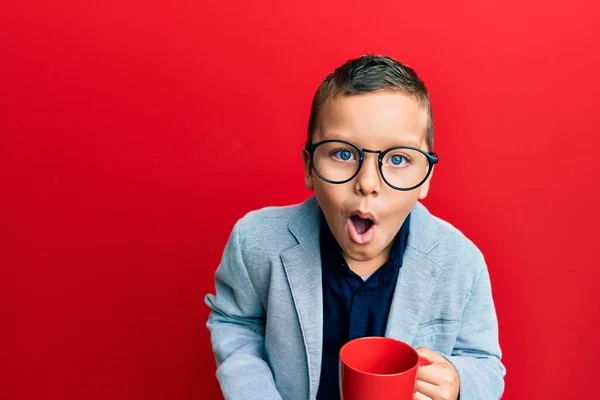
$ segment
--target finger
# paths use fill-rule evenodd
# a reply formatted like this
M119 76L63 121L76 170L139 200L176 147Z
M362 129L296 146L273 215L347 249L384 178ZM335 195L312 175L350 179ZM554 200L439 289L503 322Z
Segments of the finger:
M420 356L422 356L426 358L433 363L443 363L448 361L442 356L438 353L426 347L420 347L416 349Z
M435 398L438 391L438 387L435 385L431 383L420 380L417 380L416 389L417 387L417 392L422 394L432 399Z
M417 392L416 391L413 397L413 400L433 400L433 399L421 393Z
M431 384L436 385L443 381L445 370L441 365L437 364L433 364L429 366L419 367L417 371L417 379L427 382Z

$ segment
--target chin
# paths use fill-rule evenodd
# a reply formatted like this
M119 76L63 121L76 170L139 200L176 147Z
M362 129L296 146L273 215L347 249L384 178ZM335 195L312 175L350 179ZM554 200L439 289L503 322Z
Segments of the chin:
M350 239L348 245L343 248L345 254L349 256L354 260L359 261L367 261L372 259L376 257L381 253L382 249L380 251L375 244L371 243L364 245L360 245L353 242Z

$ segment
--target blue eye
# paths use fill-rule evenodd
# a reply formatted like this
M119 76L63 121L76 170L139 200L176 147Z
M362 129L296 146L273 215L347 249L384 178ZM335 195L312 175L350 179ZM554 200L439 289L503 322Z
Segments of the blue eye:
M339 150L334 153L334 158L338 159L342 161L348 161L352 159L353 155L353 153L349 150Z
M393 165L395 166L399 166L403 165L403 162L406 162L406 158L401 155L393 155L390 159Z

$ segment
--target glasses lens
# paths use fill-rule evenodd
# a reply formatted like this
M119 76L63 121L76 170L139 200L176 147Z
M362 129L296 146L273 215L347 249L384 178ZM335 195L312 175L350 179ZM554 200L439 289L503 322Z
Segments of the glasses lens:
M383 178L392 186L401 189L408 189L420 184L425 178L429 170L429 162L427 157L422 153L415 150L404 148L397 148L388 151L383 159L382 170Z
M324 178L329 181L336 182L342 182L351 178L358 170L360 162L360 155L357 148L346 143L334 141L323 143L315 149L313 158L314 166L317 172Z

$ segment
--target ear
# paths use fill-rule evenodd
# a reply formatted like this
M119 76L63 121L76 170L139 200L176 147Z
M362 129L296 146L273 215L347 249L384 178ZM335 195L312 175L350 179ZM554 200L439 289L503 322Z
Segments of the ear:
M421 200L425 199L427 197L430 187L431 180L435 169L435 166L434 166L429 176L425 182L419 187L419 194L418 199Z
M314 190L313 179L313 175L312 166L309 153L305 150L303 150L303 161L305 173L304 179L305 181L305 185L308 190Z

